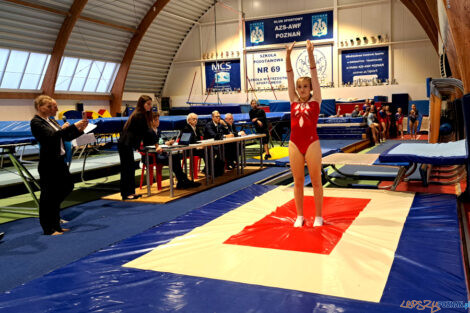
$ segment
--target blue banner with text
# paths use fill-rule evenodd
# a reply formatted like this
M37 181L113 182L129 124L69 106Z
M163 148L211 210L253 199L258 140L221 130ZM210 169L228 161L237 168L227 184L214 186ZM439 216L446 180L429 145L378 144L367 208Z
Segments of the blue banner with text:
M212 90L210 92L218 91L222 92L239 91L241 90L240 67L240 60L231 60L233 61L205 62L206 91Z
M246 39L246 47L267 45L300 41L325 39L329 39L333 38L333 11L326 11L307 14L250 21L247 21L245 25Z
M342 83L352 83L355 81L360 80L369 82L375 80L386 81L389 77L389 54L388 47L381 47L376 48L342 51Z

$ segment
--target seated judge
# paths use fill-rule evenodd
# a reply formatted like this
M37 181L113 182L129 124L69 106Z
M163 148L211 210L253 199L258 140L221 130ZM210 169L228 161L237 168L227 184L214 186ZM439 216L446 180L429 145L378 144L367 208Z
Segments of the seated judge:
M226 124L224 120L221 120L221 116L219 112L217 111L213 111L212 114L212 121L206 123L204 133L204 139L222 139L226 130L227 125Z
M194 113L189 113L186 119L187 120L187 124L182 128L178 138L179 139L183 133L191 133L190 142L190 144L194 144L196 143L203 138L203 133L197 128L198 120L198 115Z
M187 120L187 124L182 128L178 137L178 141L180 139L183 133L189 133L191 134L190 139L190 144L194 144L201 140L203 138L203 134L201 130L197 127L198 121L198 115L194 113L189 113L186 119ZM193 154L194 156L198 156L202 158L204 158L204 150L202 149L193 149Z
M187 123L180 131L178 138L179 141L183 133L189 133L191 134L190 139L190 144L195 144L203 138L203 132L197 127L198 121L198 115L194 113L189 113L187 116L186 121L187 119ZM204 148L195 148L197 149L192 149L193 156L197 156L205 162L205 157ZM189 154L187 151L186 155L189 156ZM203 172L205 171L204 169Z
M233 116L231 113L227 113L225 116L226 127L224 131L225 131L224 137L227 138L242 136L246 135L244 131L237 132L237 131L233 123L234 121ZM229 143L225 145L225 158L227 162L227 167L230 169L235 167L236 159L236 143Z
M164 150L159 145L161 136L161 132L158 128L160 123L159 119L160 115L156 111L152 115L152 129L150 132L148 137L144 139L146 145L156 145L156 163L158 164L169 165L169 158L168 153L162 151ZM175 175L178 181L176 187L179 189L183 189L197 187L201 185L200 183L189 180L183 170L181 166L181 156L178 152L177 154L172 154L172 168ZM166 145L171 146L176 140L172 139L163 143Z
M206 123L204 131L204 139L213 139L218 140L223 139L226 131L226 123L222 120L219 111L212 111L212 120ZM220 147L217 145L213 146L214 156L214 162L215 176L223 175L223 168L226 166L222 160L223 156L220 151Z
M234 119L232 114L231 113L227 113L224 119L227 126L227 128L228 134L233 134L234 136L235 137L240 136L244 136L247 134L243 131L241 131L237 132L235 127L234 124ZM226 135L225 137L228 138L233 136L228 136Z

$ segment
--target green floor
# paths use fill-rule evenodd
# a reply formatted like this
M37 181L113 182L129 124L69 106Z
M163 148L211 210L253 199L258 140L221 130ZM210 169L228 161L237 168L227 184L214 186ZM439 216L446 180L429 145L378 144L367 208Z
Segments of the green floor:
M119 184L120 174L116 174L108 177L91 180L86 183L75 183L75 187L73 191L62 204L62 208L66 208L72 206L82 203L97 200L104 196L119 192ZM0 207L22 208L34 208L35 204L29 193L0 199ZM2 212L0 208L0 224L21 218L32 217L32 215L27 214ZM136 169L136 186L140 186L140 181L141 169ZM163 170L163 179L168 178L168 171ZM36 195L39 199L40 192L35 192Z

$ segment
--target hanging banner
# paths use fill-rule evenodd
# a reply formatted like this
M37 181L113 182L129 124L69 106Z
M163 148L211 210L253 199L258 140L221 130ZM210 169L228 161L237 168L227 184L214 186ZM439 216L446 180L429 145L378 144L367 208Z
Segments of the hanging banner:
M285 49L281 50L276 50L261 52L247 53L247 74L249 81L248 88L252 88L257 90L262 89L280 89L287 88L286 62L285 58L286 54ZM320 86L329 86L333 81L333 72L332 45L325 45L314 47L314 53ZM291 55L291 60L295 79L304 76L310 76L310 72L308 56L305 47L300 48L294 48Z
M246 47L267 45L299 41L327 39L333 38L333 11L324 11L315 13L291 16L249 21L245 22Z
M240 91L241 87L240 72L240 60L231 60L233 61L205 62L206 91L207 93L210 89L212 93L213 92L221 92Z
M361 80L365 82L371 82L375 80L379 80L384 81L389 79L389 58L388 47L379 47L381 48L376 48L342 51L342 79L343 83L351 83L358 80Z

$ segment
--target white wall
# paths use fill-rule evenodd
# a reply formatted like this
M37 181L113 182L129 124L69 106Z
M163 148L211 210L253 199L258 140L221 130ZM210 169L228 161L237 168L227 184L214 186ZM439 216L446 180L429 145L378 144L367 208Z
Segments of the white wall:
M390 102L392 93L409 93L413 100L426 99L426 77L440 77L438 56L424 31L412 14L399 0L372 1L350 0L338 0L337 17L338 37L333 44L333 50L338 49L338 61L334 63L333 75L336 88L322 88L322 98L363 98L378 95L388 96ZM164 97L171 97L171 106L185 106L195 72L196 78L192 91L190 100L195 102L207 100L204 94L204 69L201 62L203 54L213 52L215 48L214 29L213 24L206 24L214 21L213 10L209 10L207 14L201 18L201 25L195 27L189 34L178 52L167 79L163 93ZM395 78L398 84L394 85L359 87L339 87L341 73L340 62L341 54L339 42L343 40L366 36L387 35L390 42L390 78ZM264 18L273 15L283 16L332 9L334 5L334 0L311 1L307 0L288 1L282 0L240 0L247 19ZM243 48L240 39L242 29L237 21L237 13L217 4L217 51L228 51L237 50L243 56ZM222 103L244 103L247 98L251 99L254 95L243 93L219 94ZM257 98L275 99L272 92L257 92ZM288 99L286 91L275 91L278 99ZM232 8L238 8L238 1L232 0L228 2ZM217 102L217 97L210 95L207 102ZM246 82L242 73L242 90ZM199 44L200 28L202 45Z
M399 93L409 93L412 100L421 100L426 99L426 88L422 88L422 84L407 84L407 91L404 91L403 85L397 85L368 86L360 87L321 88L321 90L323 99L349 99L353 100L357 99L372 98L375 96L387 96L389 101L391 101L392 94ZM254 93L236 93L230 94L220 95L223 103L244 103L249 104L250 99L255 98ZM190 101L197 102L201 102L205 100L212 103L217 102L217 95L210 95L208 98L207 95L193 95ZM173 96L171 99L171 105L175 107L182 107L187 106L186 101L188 96ZM264 92L256 92L256 97L259 99L275 99L273 92ZM289 99L287 91L275 91L276 99L288 101Z
M390 101L392 93L409 93L413 100L425 99L426 86L424 81L428 77L440 77L438 57L424 31L409 10L398 0L388 0L373 2L373 0L338 0L337 17L338 37L333 43L334 55L336 51L339 59L334 62L333 74L336 87L340 84L340 41L357 37L386 34L393 43L390 49L390 76L397 80L398 85L382 86L322 88L322 98L363 98L378 95L388 96ZM197 102L206 100L204 81L203 55L215 52L214 12L211 8L188 34L177 53L169 72L163 92L163 96L170 97L172 106L185 106L195 77L190 100ZM224 53L229 52L231 59L233 50L235 59L238 52L243 66L243 45L241 41L242 31L238 10L241 5L247 19L265 18L274 15L283 16L332 9L336 0L225 0L223 5L218 3L216 12L217 30L217 50ZM28 120L34 115L33 100L18 100L0 99L0 120ZM86 110L95 111L102 109L110 110L108 101L82 101L78 95L76 100L58 100L59 110L75 109L76 102L83 102ZM243 103L254 95L243 93L219 94L222 103ZM122 110L127 104L134 105L141 93L123 93ZM257 92L257 98L275 99L272 92ZM275 91L278 99L288 99L286 91ZM212 95L206 101L216 102L217 98ZM244 91L245 81L242 73L242 88Z

